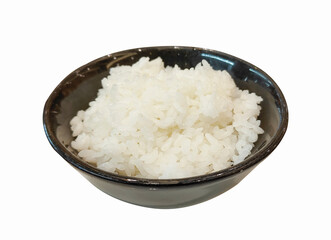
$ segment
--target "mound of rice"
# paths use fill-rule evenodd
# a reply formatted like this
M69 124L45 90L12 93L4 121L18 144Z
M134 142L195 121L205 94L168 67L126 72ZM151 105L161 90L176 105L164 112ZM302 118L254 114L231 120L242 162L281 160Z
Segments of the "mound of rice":
M79 111L70 123L75 140L71 142L72 147L78 151L81 158L101 169L123 175L157 179L178 178L187 177L204 174L223 169L242 161L248 156L258 137L263 131L259 126L261 121L257 120L261 108L258 104L262 101L261 97L247 91L238 89L230 75L225 71L216 71L204 60L194 68L181 70L178 66L165 68L163 62L160 58L151 61L144 57L132 66L119 66L110 69L110 75L102 80L102 87L99 91L96 99L89 104L89 108L84 111Z

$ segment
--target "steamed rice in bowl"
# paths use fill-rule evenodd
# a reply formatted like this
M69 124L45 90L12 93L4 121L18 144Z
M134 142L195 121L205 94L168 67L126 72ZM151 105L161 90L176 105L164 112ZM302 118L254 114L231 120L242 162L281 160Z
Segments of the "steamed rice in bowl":
M90 163L103 170L123 175L155 179L183 178L210 173L227 168L244 160L250 153L258 137L263 131L260 127L260 122L257 118L261 109L259 105L262 99L254 93L238 89L230 75L225 71L216 71L204 60L194 68L182 70L178 67L165 67L161 58L151 60L143 56L138 62L131 66L118 66L110 69L110 75L102 80L102 87L99 91L96 99L90 103L88 109L79 111L70 123L74 140L71 145L83 160Z

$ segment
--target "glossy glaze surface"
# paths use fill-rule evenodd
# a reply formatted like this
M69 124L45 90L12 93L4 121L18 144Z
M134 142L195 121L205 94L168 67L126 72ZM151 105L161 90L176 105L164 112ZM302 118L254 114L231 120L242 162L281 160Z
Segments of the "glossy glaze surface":
M107 55L91 62L75 70L62 81L51 94L45 104L43 116L43 124L46 135L53 148L72 166L76 169L94 185L106 193L121 200L142 206L160 208L172 208L188 206L202 202L221 194L239 183L244 177L276 148L286 132L288 121L288 112L285 98L276 83L263 71L251 64L233 56L217 51L191 47L174 47L156 47L133 49ZM182 68L191 68L204 59L208 61L215 70L226 70L231 74L239 88L250 90L263 97L262 110L259 118L265 133L259 136L251 155L243 162L227 169L206 175L182 179L170 179L166 180L148 179L121 176L100 170L82 161L70 146L72 139L69 123L72 117L76 115L77 111L88 108L88 103L96 97L97 91L101 86L101 79L109 74L109 68L121 65L132 65L143 56L147 56L152 59L160 56L168 67L176 64Z

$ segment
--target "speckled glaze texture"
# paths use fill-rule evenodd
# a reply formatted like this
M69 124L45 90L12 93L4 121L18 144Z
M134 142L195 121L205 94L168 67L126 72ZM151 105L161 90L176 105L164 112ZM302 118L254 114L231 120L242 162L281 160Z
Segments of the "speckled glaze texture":
M285 99L277 84L263 71L249 63L233 56L213 50L191 47L151 47L127 50L107 55L91 62L77 69L67 76L55 89L51 94L45 104L43 115L43 125L47 138L54 149L72 166L94 185L104 192L118 199L138 205L156 208L175 208L187 206L199 203L220 195L236 185L275 149L282 139L286 131L288 123L288 111ZM131 65L138 61L142 56L147 56L153 59L160 56L163 60L166 66L172 66L176 64L182 68L189 68L194 67L205 58L215 70L227 70L234 79L238 87L242 89L247 89L263 97L262 110L260 115L261 127L265 130L264 134L260 135L251 154L241 163L226 169L206 175L180 179L169 179L163 180L149 179L121 176L100 170L80 159L75 151L70 147L70 143L73 139L71 133L69 122L76 114L78 110L86 109L89 102L95 98L98 90L101 86L101 79L107 76L110 68L122 65Z

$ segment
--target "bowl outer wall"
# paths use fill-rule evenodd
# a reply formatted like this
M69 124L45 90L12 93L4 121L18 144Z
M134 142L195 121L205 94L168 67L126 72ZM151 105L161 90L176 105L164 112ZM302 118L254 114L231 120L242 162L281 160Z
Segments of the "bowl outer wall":
M212 181L203 182L185 185L151 186L132 185L128 184L111 181L97 177L80 170L78 170L87 180L100 190L109 195L117 199L136 205L152 208L157 208L164 209L185 207L197 204L211 199L218 196L234 187L250 173L257 165L254 166L234 175Z

